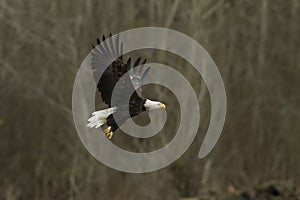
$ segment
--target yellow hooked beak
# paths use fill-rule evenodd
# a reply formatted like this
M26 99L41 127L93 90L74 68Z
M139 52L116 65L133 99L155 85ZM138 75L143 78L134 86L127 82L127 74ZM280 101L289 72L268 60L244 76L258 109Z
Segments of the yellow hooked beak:
M160 108L166 109L166 105L162 103L160 106Z

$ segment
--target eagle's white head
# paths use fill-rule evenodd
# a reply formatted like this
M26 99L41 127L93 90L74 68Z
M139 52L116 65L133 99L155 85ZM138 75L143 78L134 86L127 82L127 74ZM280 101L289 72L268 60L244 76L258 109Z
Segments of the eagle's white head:
M148 110L153 110L161 108L166 109L166 105L160 102L156 101L152 101L148 99L147 99L144 104L144 107Z

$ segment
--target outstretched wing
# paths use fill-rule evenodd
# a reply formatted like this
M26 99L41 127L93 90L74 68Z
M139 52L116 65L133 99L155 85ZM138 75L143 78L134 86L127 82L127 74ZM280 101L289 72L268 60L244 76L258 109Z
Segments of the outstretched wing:
M141 81L143 76L139 76L132 72L135 70L131 70L128 74L125 75L126 72L131 69L131 58L128 59L127 63L124 63L122 55L123 47L123 43L120 43L118 34L115 41L112 41L112 39L108 40L108 42L103 42L107 39L103 35L102 43L98 37L96 47L92 46L93 48L91 53L92 57L92 63L93 75L95 80L97 84L97 87L101 94L102 99L107 105L111 106L111 99L113 90L119 80L123 76L121 86L122 92L127 92L129 93L136 90L132 96L131 99L143 99L140 90L141 89L135 90L139 87L136 86L143 83ZM120 95L116 97L116 102L122 104L123 97L121 93ZM139 64L140 58L135 62L134 69ZM105 69L106 65L108 67Z
M143 83L145 78L149 72L150 71L150 67L144 69L144 64L146 63L146 59L143 61L141 65L139 65L141 58L140 56L135 62L133 66L131 66L131 64L127 62L127 65L130 76L130 78L136 91L139 96L142 96Z

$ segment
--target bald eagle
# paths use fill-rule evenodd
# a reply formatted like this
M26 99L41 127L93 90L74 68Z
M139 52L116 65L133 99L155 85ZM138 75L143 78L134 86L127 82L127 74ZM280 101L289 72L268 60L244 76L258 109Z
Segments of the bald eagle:
M160 102L147 99L142 96L143 82L149 71L150 67L144 70L144 65L146 62L146 58L140 65L141 57L136 60L132 66L131 62L132 58L128 58L127 62L124 62L122 54L123 48L123 43L119 44L119 39L118 35L115 43L110 39L108 43L103 41L107 40L103 34L102 41L97 37L97 47L92 45L92 52L91 50L93 76L96 82L99 93L100 91L103 102L109 106L109 108L93 112L91 117L87 120L90 122L86 125L91 128L98 128L104 125L107 126L103 133L110 139L112 138L114 132L131 117L133 117L147 110L166 109L166 105ZM116 95L116 101L112 106L112 96L113 90L122 76L121 87L123 91ZM103 67L103 60L113 57L110 55L119 55L104 71ZM129 92L134 91L129 100L129 102L124 102L123 94L128 91ZM114 113L122 117L115 118L113 114ZM129 115L127 114L129 107ZM110 33L109 37L111 37Z

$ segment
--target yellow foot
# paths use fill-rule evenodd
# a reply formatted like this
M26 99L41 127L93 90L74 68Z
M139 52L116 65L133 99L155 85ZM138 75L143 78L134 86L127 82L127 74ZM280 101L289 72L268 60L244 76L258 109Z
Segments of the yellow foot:
M111 126L107 127L104 131L104 133L110 140L112 138L113 134L113 132L111 130Z
M105 135L110 139L112 139L113 133L114 132L110 132Z

